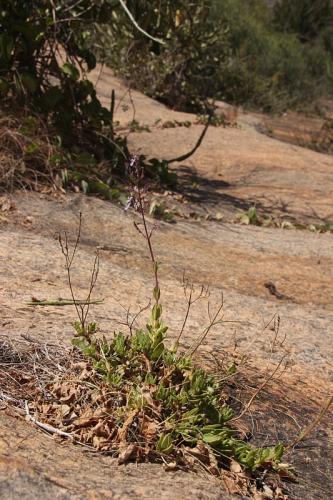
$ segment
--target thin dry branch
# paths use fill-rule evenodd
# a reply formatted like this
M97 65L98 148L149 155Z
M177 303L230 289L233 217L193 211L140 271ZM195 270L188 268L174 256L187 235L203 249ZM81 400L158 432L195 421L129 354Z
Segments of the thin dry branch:
M212 117L212 113L209 113L206 125L205 126L194 147L189 152L182 155L178 157L168 160L168 164L170 164L176 162L181 162L186 160L192 156L200 146L201 145L204 138L210 125Z
M286 357L287 356L283 356L273 371L264 381L258 388L245 406L242 412L231 420L231 422L237 421L238 420L244 416L244 414L248 412L254 401L259 394L267 385L273 378L279 369Z
M55 428L49 424L47 424L40 422L31 415L29 409L28 403L26 400L25 402L26 420L32 423L41 429L51 434L56 434L60 436L68 439L73 440L73 436L72 435L68 433Z
M222 311L224 306L224 302L223 293L221 293L221 300L219 305L214 315L211 318L210 309L210 304L208 301L208 314L210 319L210 323L208 325L204 330L202 334L197 342L194 346L190 348L187 354L189 356L193 356L193 355L202 344L206 338L211 329L218 324L222 324L222 316L220 317Z
M133 15L128 8L124 0L119 0L120 3L123 9L137 30L152 40L163 45L165 44L165 42L159 39L154 37L149 34L142 28L139 25L136 21Z
M67 274L67 279L71 295L82 330L86 333L86 322L90 307L92 303L91 298L92 294L97 282L99 271L99 253L97 249L91 274L88 295L84 301L77 300L74 291L72 280L72 265L77 251L81 236L82 224L82 214L80 211L79 218L79 224L76 238L72 252L70 252L67 231L64 232L63 237L59 232L58 239L61 251L65 259L65 266Z
M182 325L181 329L176 340L175 347L178 348L180 340L182 336L185 329L192 306L198 301L202 299L206 299L209 295L209 288L202 285L198 291L196 296L194 296L195 291L193 283L190 283L188 279L186 279L184 273L183 278L183 288L185 297L187 301L187 306L186 311Z
M333 394L325 403L317 417L303 430L300 433L293 442L289 445L288 444L287 450L289 450L294 447L302 441L303 441L312 433L315 428L322 420L327 413L329 409L333 403Z

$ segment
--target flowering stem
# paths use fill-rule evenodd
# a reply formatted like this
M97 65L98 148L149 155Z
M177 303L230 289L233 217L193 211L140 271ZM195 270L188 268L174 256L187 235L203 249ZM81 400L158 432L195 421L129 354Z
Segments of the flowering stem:
M151 261L152 261L155 280L155 286L156 294L154 293L155 301L157 305L159 302L160 292L158 276L158 265L155 259L153 248L151 242L151 234L148 230L145 215L140 185L137 186L138 192L138 199L140 212L143 222L145 239L147 240Z

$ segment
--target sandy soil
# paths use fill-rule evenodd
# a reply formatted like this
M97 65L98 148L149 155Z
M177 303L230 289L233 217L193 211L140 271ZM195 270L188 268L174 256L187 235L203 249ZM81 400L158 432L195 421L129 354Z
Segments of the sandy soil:
M190 203L199 208L226 214L222 222L177 220L175 224L158 222L154 242L161 265L162 297L171 337L179 331L185 309L181 282L184 269L194 283L210 285L212 304L224 293L225 323L212 332L201 352L207 363L211 353L218 357L235 349L250 355L259 377L285 354L289 361L283 376L262 395L249 416L258 440L273 439L292 440L303 426L309 423L332 392L333 370L333 235L294 230L235 225L227 222L239 209L255 203L266 213L283 215L298 221L328 221L332 215L333 158L266 137L257 130L260 117L240 114L238 128L211 128L203 145L185 165L174 166L181 178L181 188L195 182ZM105 334L110 334L126 316L122 305L134 311L148 302L152 286L151 269L145 246L132 225L137 216L105 201L80 195L50 197L42 194L17 192L12 197L12 209L1 215L0 267L0 335L13 337L28 334L42 341L69 342L75 313L71 308L32 308L25 304L32 296L42 299L68 296L65 272L55 233L65 229L74 238L78 215L82 210L84 221L81 246L75 270L75 284L79 297L85 294L95 247L101 248L101 270L96 295L104 298L103 304L92 308L91 313ZM155 498L157 494L164 499L225 498L226 494L214 479L180 472L166 474L161 467L148 464L118 468L109 457L93 456L78 448L51 440L1 406L0 411L0 498ZM196 120L193 116L174 112L136 92L132 92L138 122L151 125L151 132L130 134L131 149L153 156L174 157L192 147L201 129L198 124L188 128L162 129L155 125L155 120ZM287 459L295 462L300 472L300 484L289 487L291 498L328 498L333 487L332 416L330 412L306 444ZM191 315L184 339L188 344L200 333L207 320L206 306L200 303ZM99 78L99 94L108 102L111 87L116 89L118 98L127 91L122 85L106 71ZM133 118L127 93L117 109L117 119L124 125ZM274 345L274 332L265 326L276 313L281 317L280 335ZM271 281L284 297L281 301L264 285ZM172 194L165 199L173 204Z

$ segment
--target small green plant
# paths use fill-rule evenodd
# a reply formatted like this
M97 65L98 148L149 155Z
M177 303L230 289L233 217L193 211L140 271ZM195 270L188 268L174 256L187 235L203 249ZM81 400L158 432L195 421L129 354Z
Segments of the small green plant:
M164 220L162 221L168 222L172 222L173 220L173 214L167 209L166 208L164 203L160 203L156 200L153 200L150 205L149 210L149 214L153 216L154 218Z
M206 125L209 119L210 121L210 125L216 127L221 127L235 126L235 124L230 122L227 117L222 114L220 115L213 113L211 117L208 116L210 115L204 114L198 114L196 119L196 123Z
M249 470L255 470L263 466L277 466L282 457L284 447L280 444L271 448L255 448L239 438L237 432L229 423L235 414L222 396L222 385L219 379L194 365L191 356L178 353L176 348L168 348L165 344L167 328L162 321L162 305L155 301L150 318L145 330L137 330L131 335L125 335L121 332L115 334L111 341L95 339L95 324L89 325L83 332L80 325L76 326L77 335L72 342L75 347L79 348L98 378L105 382L111 393L117 393L117 405L109 409L113 426L123 427L128 415L133 415L133 419L127 430L128 438L127 445L134 444L136 448L134 455L143 457L144 451L140 449L140 443L147 441L147 430L143 422L150 422L150 452L154 454L168 455L176 459L184 446L188 453L202 442L208 457L208 449L212 451L221 464L233 459ZM120 432L109 444L110 448L117 447Z
M176 342L172 343L167 337L168 327L164 324L159 279L159 264L156 260L152 244L152 233L145 218L143 184L144 172L138 157L132 157L127 170L133 188L131 203L141 215L141 224L135 223L135 227L147 243L154 279L151 313L145 328L135 327L136 316L129 324L129 333L115 332L111 340L100 336L96 324L87 322L90 300L98 275L98 257L95 258L91 281L86 304L75 300L71 278L71 268L80 237L81 221L73 252L69 250L67 237L59 239L65 259L70 288L79 319L75 324L75 334L72 341L76 353L80 353L81 361L73 364L52 383L48 384L48 392L51 396L52 404L46 404L42 394L34 406L50 425L55 425L78 442L90 445L100 451L113 452L122 464L130 459L141 460L150 458L168 463L190 466L197 457L197 462L219 475L221 468L227 468L232 461L237 461L241 467L250 472L270 468L278 468L284 451L283 444L265 448L257 448L242 439L232 423L235 415L223 390L226 380L235 374L236 368L234 363L222 373L215 374L198 367L193 360L193 356L207 336L212 327L221 322L222 300L215 313L211 311L209 324L202 333L185 352L180 350L180 342L191 305L209 293L203 286L197 297L192 286L185 282L184 289L188 302L187 313Z
M259 223L259 219L256 207L255 206L248 208L247 212L243 212L239 214L238 215L237 217L240 223L246 225L258 225Z
M169 120L164 122L163 122L161 126L164 129L182 127L189 128L192 126L192 122L188 120L183 121L175 120Z
M141 123L134 119L130 122L129 121L128 127L131 133L132 132L151 132L151 130L149 126L145 124L141 124Z
M170 161L165 160L161 160L157 158L152 158L148 160L144 157L141 157L141 159L144 163L145 173L151 178L159 181L161 184L174 189L177 185L177 180L178 180L176 172L170 170L169 163L170 165Z

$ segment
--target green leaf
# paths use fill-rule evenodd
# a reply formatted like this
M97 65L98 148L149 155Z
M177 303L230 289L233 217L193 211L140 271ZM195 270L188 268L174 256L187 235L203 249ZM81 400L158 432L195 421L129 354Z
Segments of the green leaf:
M250 224L254 224L256 223L258 219L256 207L250 207L248 211L248 215L250 223Z
M122 333L118 333L114 341L113 346L114 350L117 355L123 357L126 351L126 344L124 335Z
M207 433L203 435L203 441L213 447L217 446L221 443L223 439L219 434L211 433Z
M156 301L158 301L160 298L160 288L155 286L153 292L153 296Z
M284 453L284 445L281 443L279 443L279 444L275 446L274 451L274 460L278 462L280 462Z
M161 357L165 348L163 342L161 341L153 350L153 351L150 357L151 357L152 360L155 361Z
M227 375L229 376L235 374L237 371L237 367L235 363L236 362L232 362L232 364L228 367L227 371Z
M28 154L32 154L36 152L40 149L40 146L36 143L32 142L26 146L25 151Z
M162 305L160 304L156 304L153 306L152 313L152 318L154 321L158 321L161 316L162 312Z
M78 69L72 64L70 63L65 63L62 67L61 69L64 74L68 76L72 79L76 81L80 78L80 73Z
M83 351L89 346L89 344L87 340L85 338L81 337L74 337L71 341L72 345L78 348Z
M156 446L156 450L161 453L166 454L170 454L173 450L173 445L172 434L170 433L168 434L162 434L159 439Z

